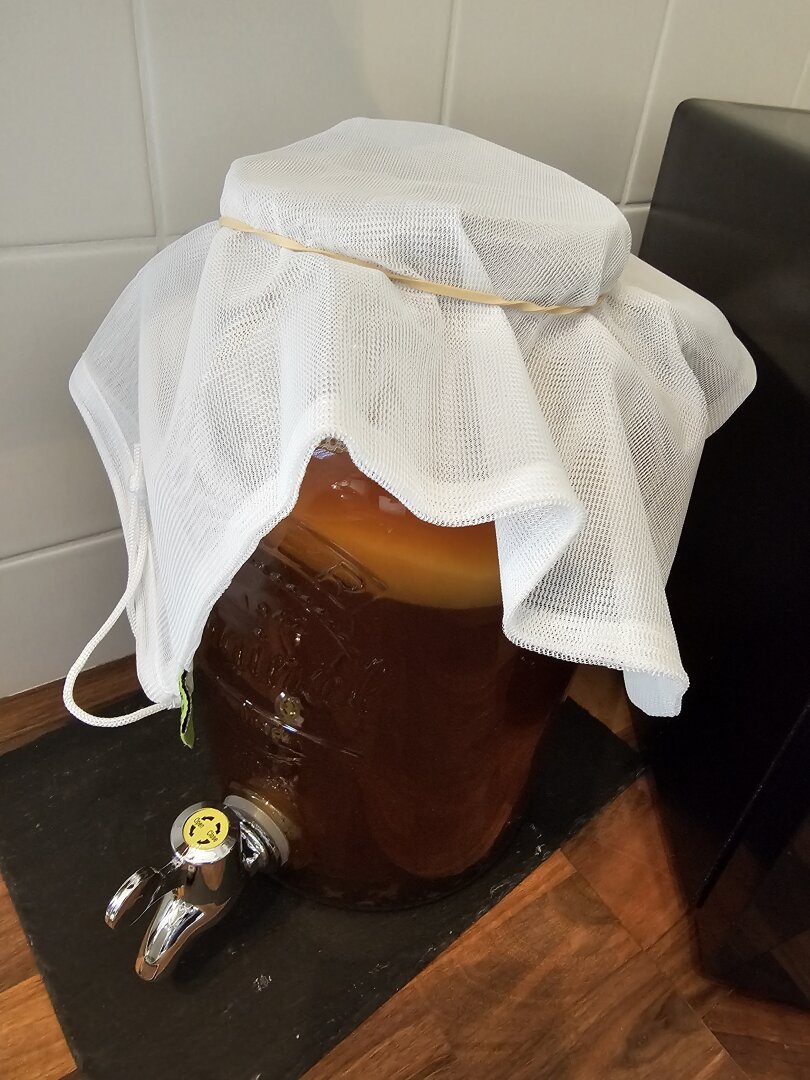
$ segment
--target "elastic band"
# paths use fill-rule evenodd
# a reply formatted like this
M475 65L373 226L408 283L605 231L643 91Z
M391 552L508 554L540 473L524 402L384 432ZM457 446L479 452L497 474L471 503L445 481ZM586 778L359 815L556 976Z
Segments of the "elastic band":
M141 448L136 444L133 456L133 471L130 481L130 515L128 525L127 545L128 551L135 551L135 557L130 560L127 581L124 593L106 620L82 651L70 669L64 681L63 700L66 708L73 716L87 724L98 727L121 727L164 710L167 706L156 703L133 712L115 717L99 717L84 710L75 702L74 691L76 681L93 652L106 637L126 609L139 587L146 561L148 545L148 534L146 518L140 496L142 477Z
M291 238L272 232L259 229L239 220L228 217L220 217L219 225L237 231L261 236L276 245L292 251L317 254L350 264L381 272L391 280L418 291L449 297L475 303L501 307L519 311L563 315L573 315L591 310L601 302L606 294L601 294L593 304L576 306L562 305L540 305L530 301L508 299L498 295L444 284L397 273L377 264L320 248L306 246Z

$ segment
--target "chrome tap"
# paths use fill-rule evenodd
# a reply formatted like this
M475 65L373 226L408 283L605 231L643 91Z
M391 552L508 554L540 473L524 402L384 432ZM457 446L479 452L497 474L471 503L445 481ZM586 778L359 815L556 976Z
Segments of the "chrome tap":
M272 871L284 864L289 854L289 844L283 829L255 800L238 795L228 795L220 807L200 803L190 806L175 819L170 836L173 853L171 860L162 868L144 867L134 873L122 884L107 906L105 920L111 928L136 920L156 904L156 910L146 931L136 959L135 970L141 978L150 982L165 973L188 942L223 916L240 893L246 877L260 871Z

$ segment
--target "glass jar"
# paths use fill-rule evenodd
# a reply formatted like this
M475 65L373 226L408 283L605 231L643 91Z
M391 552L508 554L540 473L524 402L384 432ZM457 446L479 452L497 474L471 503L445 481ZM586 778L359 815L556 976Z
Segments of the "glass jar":
M319 448L309 464L294 511L265 537L213 609L195 659L195 704L207 727L225 792L251 797L281 825L290 842L290 858L278 874L287 884L327 901L354 906L402 906L437 897L460 886L491 863L519 821L551 714L565 692L573 665L517 648L503 635L501 597L494 524L451 529L425 523L355 466L347 452Z

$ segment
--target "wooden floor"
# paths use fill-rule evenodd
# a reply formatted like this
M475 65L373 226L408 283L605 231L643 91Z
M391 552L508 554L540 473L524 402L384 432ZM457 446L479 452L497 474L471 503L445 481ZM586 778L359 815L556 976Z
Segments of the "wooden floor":
M641 778L310 1071L306 1080L605 1080L609 1078L679 1080L810 1080L810 1014L742 997L701 976L690 921L669 865L648 779ZM5 1080L56 1080L78 1076L8 895L0 882L0 1079ZM623 737L632 740L629 712L615 673L581 668L571 695ZM58 692L48 690L0 704L0 749L59 723ZM125 663L90 677L84 702L96 705L131 689L132 669Z

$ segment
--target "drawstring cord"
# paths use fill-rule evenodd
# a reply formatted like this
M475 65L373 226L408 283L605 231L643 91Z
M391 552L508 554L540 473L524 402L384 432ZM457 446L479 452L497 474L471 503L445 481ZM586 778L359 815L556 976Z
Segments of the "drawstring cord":
M98 727L120 727L164 710L167 706L155 703L130 713L114 717L99 717L81 708L75 701L74 692L76 681L96 648L104 640L132 600L140 584L146 561L148 546L147 522L141 497L142 475L142 458L140 445L135 445L133 456L133 471L129 481L130 507L127 536L127 547L129 552L134 552L134 557L130 560L125 591L103 624L82 651L70 669L65 679L63 693L63 701L67 709L73 716L87 724Z

